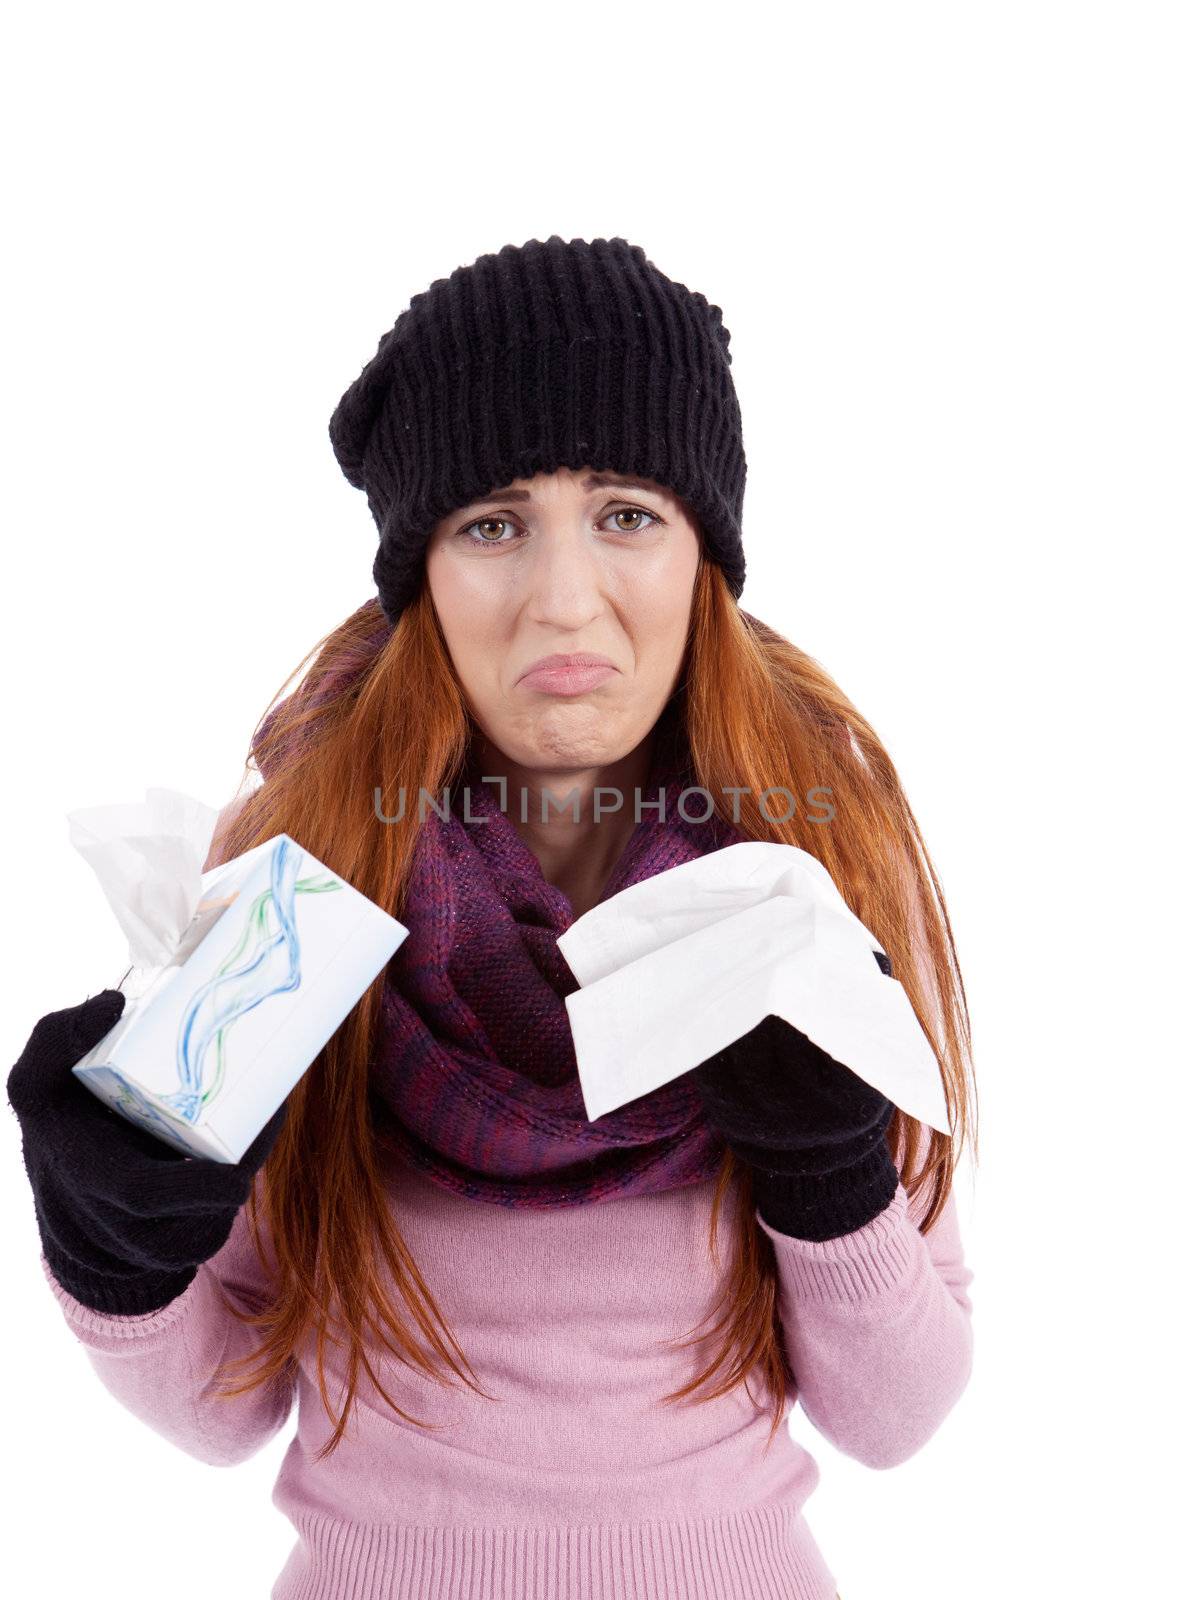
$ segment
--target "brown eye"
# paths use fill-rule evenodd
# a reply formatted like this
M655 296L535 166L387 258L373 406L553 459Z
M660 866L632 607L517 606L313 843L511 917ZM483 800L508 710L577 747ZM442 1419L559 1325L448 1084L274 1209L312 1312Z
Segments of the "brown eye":
M476 520L460 531L458 536L482 545L491 544L498 545L505 542L513 542L502 537L504 529L513 525L507 517L487 517ZM486 530L481 536L476 536L475 530Z
M643 528L633 527L628 524L619 526L616 531L627 533L635 533L643 531L647 527L661 520L652 513L633 506L621 507L608 514L610 518L616 519L645 517L649 519Z

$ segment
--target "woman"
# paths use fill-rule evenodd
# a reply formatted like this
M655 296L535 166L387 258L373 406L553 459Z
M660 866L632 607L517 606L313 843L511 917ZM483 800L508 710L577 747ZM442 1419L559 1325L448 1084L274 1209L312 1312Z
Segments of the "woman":
M837 1585L801 1514L819 1469L780 1425L794 1399L835 1446L878 1468L906 1460L930 1437L966 1385L971 1362L970 1305L952 1195L953 1139L927 1129L775 1016L680 1078L590 1123L584 1111L564 998L577 986L555 940L585 911L628 885L746 838L797 846L817 857L884 950L941 1059L951 1127L963 1131L969 1084L967 1013L942 897L895 770L871 729L814 661L740 609L745 454L721 310L663 274L627 241L554 238L484 256L415 296L335 410L330 434L342 471L366 494L380 534L373 598L325 638L300 685L259 724L251 751L264 782L222 813L211 864L284 831L406 924L410 935L236 1168L187 1159L122 1121L73 1080L68 1068L120 1015L115 990L40 1020L11 1075L51 1287L104 1383L149 1425L208 1462L245 1460L283 1425L299 1395L299 1424L274 1492L300 1537L272 1593L279 1600L372 1596L831 1598Z

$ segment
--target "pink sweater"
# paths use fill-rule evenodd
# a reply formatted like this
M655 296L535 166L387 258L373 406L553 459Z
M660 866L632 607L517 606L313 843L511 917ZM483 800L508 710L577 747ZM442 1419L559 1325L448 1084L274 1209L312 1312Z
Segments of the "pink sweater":
M272 1500L294 1523L299 1537L271 1593L274 1600L711 1600L833 1600L837 1586L802 1513L820 1475L815 1459L781 1427L768 1449L769 1421L741 1385L715 1402L659 1404L660 1397L700 1372L703 1354L661 1344L696 1330L713 1311L720 1273L707 1252L712 1184L558 1211L510 1210L464 1199L403 1168L392 1185L404 1238L491 1402L458 1384L444 1388L395 1361L379 1363L383 1383L404 1411L441 1425L437 1434L402 1422L365 1382L347 1436L324 1462L314 1459L330 1428L314 1383L313 1349L302 1352L291 1383L229 1401L213 1397L209 1382L221 1360L251 1347L255 1335L223 1310L216 1285L250 1305L261 1285L244 1213L225 1247L170 1306L138 1318L98 1314L74 1300L42 1265L69 1322L104 1385L129 1410L188 1453L214 1465L245 1461L285 1424L298 1397L298 1426L280 1470ZM925 1237L900 1185L886 1212L852 1235L816 1244L765 1229L779 1260L781 1328L805 1413L831 1445L873 1468L908 1460L932 1435L964 1389L972 1364L971 1305L953 1199ZM734 1226L728 1193L720 1239L724 1261Z

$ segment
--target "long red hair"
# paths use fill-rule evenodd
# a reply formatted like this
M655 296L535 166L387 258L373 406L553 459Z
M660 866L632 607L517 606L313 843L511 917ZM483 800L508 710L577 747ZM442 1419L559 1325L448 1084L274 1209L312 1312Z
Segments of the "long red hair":
M798 845L822 861L851 908L883 945L941 1064L952 1136L938 1134L899 1110L889 1129L890 1150L911 1198L925 1187L930 1196L919 1226L926 1232L945 1205L970 1116L971 1036L962 980L942 890L895 768L870 725L815 660L736 605L717 566L703 558L696 583L688 644L676 699L696 781L731 822L725 790L828 790L834 818L824 825L806 821L807 804L776 821L746 799L736 824L744 838ZM398 1407L381 1385L370 1354L374 1342L439 1383L461 1382L483 1395L469 1361L441 1314L389 1210L384 1153L373 1136L368 1094L374 1032L385 977L379 975L293 1090L285 1123L248 1202L252 1232L270 1284L270 1301L257 1311L231 1306L231 1313L261 1330L256 1352L222 1368L225 1396L239 1395L284 1373L305 1337L315 1336L319 1391L333 1427L322 1457L341 1440L363 1376L404 1420L427 1426ZM304 673L298 686L261 719L246 766L265 778L222 823L213 858L224 860L284 831L358 890L402 919L420 814L416 803L386 827L377 820L377 795L438 796L462 769L474 727L425 586L390 630L374 598L333 629L280 688ZM718 1175L709 1225L714 1261L723 1196L733 1184L737 1232L715 1324L681 1340L687 1346L714 1340L712 1359L691 1383L663 1398L665 1403L718 1398L758 1368L772 1405L773 1433L787 1413L791 1380L776 1309L777 1281L772 1244L756 1221L748 1169L728 1150ZM346 1349L344 1403L336 1410L327 1387L326 1354L331 1343Z

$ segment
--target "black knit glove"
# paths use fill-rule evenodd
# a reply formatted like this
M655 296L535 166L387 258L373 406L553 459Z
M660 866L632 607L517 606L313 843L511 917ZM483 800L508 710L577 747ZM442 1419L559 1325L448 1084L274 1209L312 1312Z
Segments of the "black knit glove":
M134 1315L161 1308L183 1292L204 1262L222 1247L283 1122L288 1104L285 1100L236 1165L184 1156L97 1099L69 1070L117 1023L126 1002L120 991L108 989L74 1007L47 1014L37 1022L7 1081L8 1097L21 1125L23 1156L32 1191L44 1255L57 1280L80 1302L102 1312Z
M689 1076L703 1102L710 1125L753 1170L753 1195L763 1219L779 1232L806 1240L823 1241L854 1231L886 1209L900 1179L885 1142L895 1105L782 1019L770 1014L748 1033L694 1069Z

